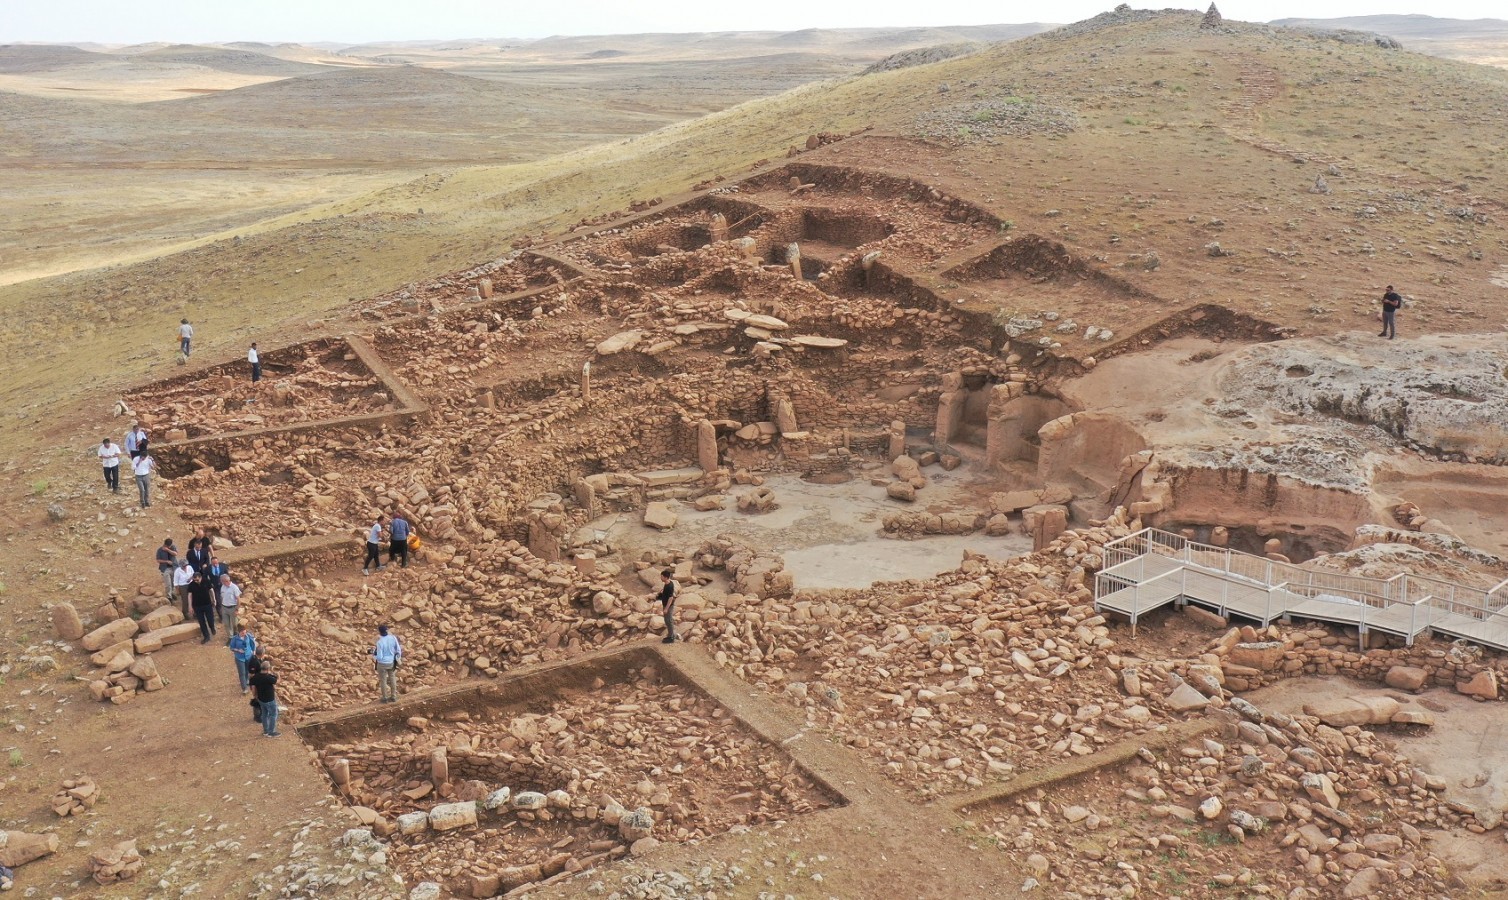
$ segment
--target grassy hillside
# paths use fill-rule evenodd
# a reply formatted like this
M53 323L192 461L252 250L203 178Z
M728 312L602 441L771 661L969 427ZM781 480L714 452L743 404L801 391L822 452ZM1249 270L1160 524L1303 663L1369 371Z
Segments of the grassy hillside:
M1115 267L1153 250L1165 263L1139 277L1171 300L1207 297L1248 309L1268 303L1323 323L1322 310L1400 270L1423 280L1427 263L1451 268L1437 291L1470 295L1482 270L1507 263L1501 228L1451 216L1452 207L1498 210L1508 189L1508 73L1398 51L1339 44L1261 25L1201 32L1196 15L1116 16L945 62L800 89L646 135L523 165L455 169L246 229L238 241L220 240L152 262L1 287L0 375L5 405L33 417L50 405L88 395L103 410L110 388L168 368L172 325L184 314L199 323L203 353L231 353L256 334L291 340L349 300L500 254L518 233L562 229L583 216L622 207L633 198L670 194L714 174L733 175L819 130L845 131L868 124L903 135L916 132L920 116L952 123L939 150L882 143L865 152L864 165L913 171L982 201L1016 224L1052 234ZM1075 114L1078 127L1067 135L1011 135L1012 110L1059 106ZM1335 194L1315 196L1307 188L1333 164ZM1203 246L1215 238L1239 256L1212 259ZM1426 247L1452 259L1448 264L1426 255Z

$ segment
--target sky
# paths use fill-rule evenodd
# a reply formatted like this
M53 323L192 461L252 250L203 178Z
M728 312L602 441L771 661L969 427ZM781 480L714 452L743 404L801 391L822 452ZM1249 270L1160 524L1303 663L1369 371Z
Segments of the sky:
M469 38L535 38L558 34L620 34L646 32L793 30L805 28L927 26L1077 21L1110 9L1120 0L1056 0L1052 3L972 0L685 0L547 0L538 3L500 0L129 0L0 0L0 42L96 42L101 43L265 41L360 43L364 42ZM1223 16L1259 22L1286 17L1324 18L1359 15L1421 13L1447 18L1508 18L1508 8L1499 0L1234 0L1218 3ZM1182 5L1203 8L1209 0L1132 2L1137 9Z

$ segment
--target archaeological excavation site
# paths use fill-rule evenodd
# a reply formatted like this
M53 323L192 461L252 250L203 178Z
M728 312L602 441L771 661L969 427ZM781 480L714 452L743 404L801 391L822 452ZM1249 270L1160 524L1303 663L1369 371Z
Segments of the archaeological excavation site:
M241 359L208 361L128 392L123 403L152 434L166 502L208 535L249 591L241 616L279 665L284 727L344 815L347 878L372 897L830 897L818 874L766 895L766 871L740 848L797 834L853 835L880 848L924 832L988 875L976 896L1461 898L1508 880L1501 858L1508 778L1483 748L1502 749L1500 680L1508 677L1508 352L1499 338L1420 337L1380 350L1351 336L1303 336L1254 312L1161 296L1131 268L1102 265L928 181L806 153L475 267L352 304L325 335L262 349L263 381L250 383ZM164 684L152 659L199 635L150 583L84 622L55 606L54 618L96 656L95 700L165 705L195 684ZM410 566L361 575L363 534L377 514L405 514L423 541ZM405 645L399 702L378 705L369 650L377 624L390 625ZM677 643L667 645L655 593L668 567L679 584ZM283 897L318 886L290 869ZM915 885L894 896L968 896Z

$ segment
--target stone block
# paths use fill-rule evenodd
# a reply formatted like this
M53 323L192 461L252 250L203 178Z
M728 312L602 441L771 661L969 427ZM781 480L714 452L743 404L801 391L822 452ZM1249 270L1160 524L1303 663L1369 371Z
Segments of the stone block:
M148 633L139 635L133 640L134 650L137 655L143 655L156 652L161 649L163 645L159 634Z
M644 525L663 531L670 530L677 524L678 517L666 502L657 501L647 504L643 516Z
M1168 706L1176 712L1184 713L1202 709L1208 705L1209 700L1193 687L1185 683L1177 686L1168 696L1166 700Z
M142 632L150 632L182 622L184 618L179 606L161 606L144 615L138 622L139 627Z
M1265 672L1274 671L1284 659L1285 645L1279 641L1268 641L1252 643L1239 643L1228 652L1227 659L1234 664L1245 666Z
M470 825L475 825L477 821L476 803L471 801L463 802L440 804L432 808L429 812L429 826L437 831L446 831Z
M139 630L137 623L133 620L128 618L121 618L108 623L84 635L80 641L84 649L90 651L97 651L107 646L132 638Z
M1373 714L1372 709L1355 698L1325 698L1306 703L1303 708L1306 715L1314 716L1324 723L1336 728L1341 728L1351 725L1362 725L1371 723Z
M1421 668L1408 666L1394 666L1386 673L1384 681L1386 685L1399 690L1418 691L1423 687L1428 677L1427 671Z
M1491 669L1485 669L1475 674L1470 680L1457 683L1456 687L1457 691L1465 695L1490 700L1494 700L1498 698L1499 691L1497 677L1495 671Z
M167 646L197 638L201 635L198 625L192 622L187 622L159 629L151 634L157 638L163 646Z
M0 833L0 866L15 868L55 852L58 848L60 839L57 834L35 834L19 831L5 831Z
M886 490L887 495L889 498L905 502L914 502L916 498L916 490L909 482L903 481L896 481L888 484Z
M71 602L61 602L53 605L50 610L50 615L55 634L59 639L67 641L75 641L83 637L85 632L79 614Z
M1193 604L1188 604L1183 607L1184 614L1196 622L1207 627L1220 628L1226 628L1229 623L1225 618L1213 612Z

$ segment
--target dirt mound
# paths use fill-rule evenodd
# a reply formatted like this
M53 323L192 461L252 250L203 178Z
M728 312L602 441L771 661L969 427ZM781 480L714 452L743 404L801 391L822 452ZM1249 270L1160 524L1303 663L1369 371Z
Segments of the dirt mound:
M887 57L867 67L860 74L865 75L902 69L941 61L976 52L985 45L975 43L957 43L903 51Z

